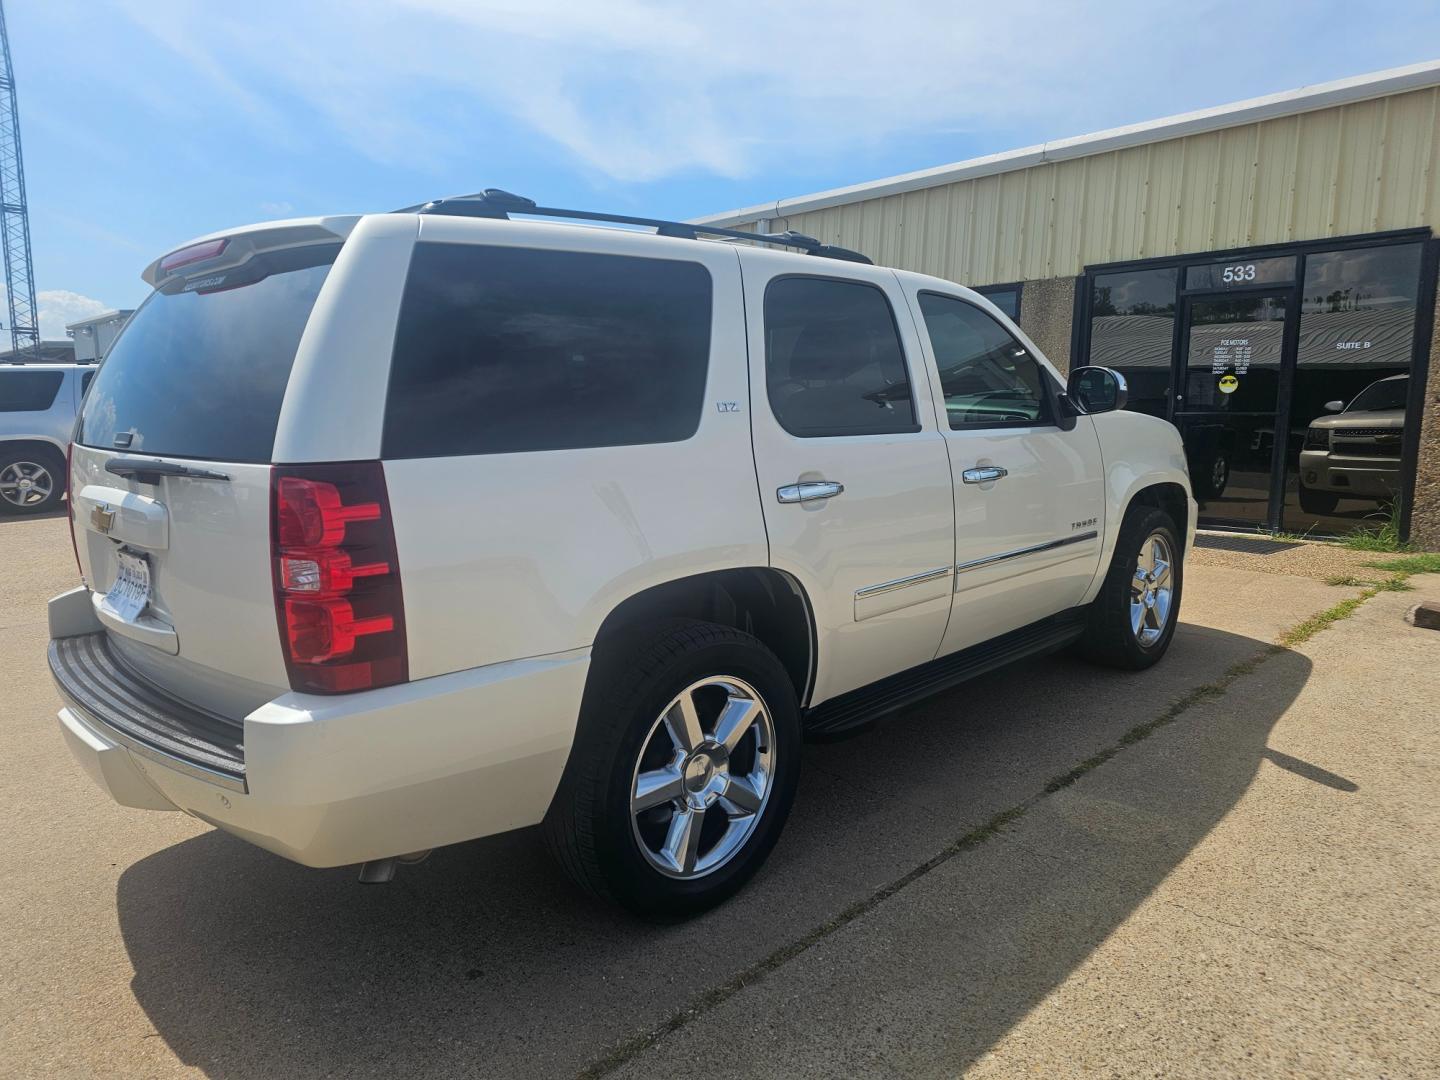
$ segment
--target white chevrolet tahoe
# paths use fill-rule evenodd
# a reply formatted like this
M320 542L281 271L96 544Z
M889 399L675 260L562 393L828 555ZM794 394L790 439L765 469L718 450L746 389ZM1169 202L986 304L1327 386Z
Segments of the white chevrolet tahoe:
M215 233L155 261L143 275L155 289L112 348L86 397L70 454L71 520L82 585L50 601L50 666L63 699L60 728L80 764L123 806L185 812L306 866L365 863L361 878L385 880L397 862L440 846L539 823L560 860L581 885L648 916L684 916L730 896L756 871L778 839L795 794L804 737L839 733L1014 659L1073 645L1099 663L1139 670L1161 658L1174 634L1195 513L1180 439L1168 423L1124 410L1124 381L1104 368L1078 368L1066 383L1017 327L976 293L945 280L886 268L795 233L761 239L692 226L558 210L493 190L394 213L282 221ZM646 232L555 220L628 220Z

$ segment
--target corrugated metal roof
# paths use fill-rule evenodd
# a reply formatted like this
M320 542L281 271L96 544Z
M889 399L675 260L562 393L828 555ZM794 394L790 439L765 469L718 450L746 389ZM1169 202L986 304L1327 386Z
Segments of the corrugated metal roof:
M721 226L755 222L763 218L784 217L1026 169L1042 164L1053 163L1225 129L1373 99L1440 84L1440 59L1348 78L1095 133L1073 137L822 192L769 202L741 209L693 218L693 222Z

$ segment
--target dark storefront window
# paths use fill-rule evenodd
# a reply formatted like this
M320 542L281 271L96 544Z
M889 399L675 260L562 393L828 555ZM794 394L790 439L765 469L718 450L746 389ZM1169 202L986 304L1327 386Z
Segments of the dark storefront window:
M1289 530L1342 534L1364 521L1384 518L1400 489L1401 457L1419 288L1422 247L1419 243L1314 253L1306 258L1290 429L1293 436L1287 460L1284 521Z
M1089 364L1114 368L1126 378L1129 390L1129 409L1162 417L1166 416L1166 395L1170 382L1178 268L1170 267L1098 275L1094 278L1091 297L1092 314Z
M1081 346L1081 362L1115 368L1129 381L1129 409L1172 420L1181 430L1202 522L1270 527L1320 536L1344 534L1386 519L1412 479L1402 474L1417 309L1422 292L1423 237L1384 242L1300 244L1289 250L1178 258L1169 262L1088 272L1089 319Z
M996 306L1013 321L1018 321L1020 315L1021 293L1021 285L1017 284L997 285L980 287L975 290Z

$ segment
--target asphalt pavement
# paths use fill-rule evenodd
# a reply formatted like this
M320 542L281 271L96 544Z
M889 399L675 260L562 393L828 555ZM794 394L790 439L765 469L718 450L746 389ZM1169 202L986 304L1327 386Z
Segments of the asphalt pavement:
M0 1075L645 1077L992 1076L1434 1075L1440 1055L1440 730L1440 633L1407 627L1401 615L1420 596L1440 597L1440 578L1415 578L1419 593L1382 592L1304 644L1282 650L1271 644L1289 629L1361 590L1240 568L1192 565L1178 635L1166 662L1141 675L1099 671L1065 655L1022 663L913 708L847 742L809 746L795 816L765 869L736 900L686 925L652 927L577 894L528 830L444 849L384 886L359 886L353 869L305 870L184 816L115 807L69 758L53 718L59 704L45 668L45 600L77 580L64 518L0 519L0 728L7 779L0 789Z

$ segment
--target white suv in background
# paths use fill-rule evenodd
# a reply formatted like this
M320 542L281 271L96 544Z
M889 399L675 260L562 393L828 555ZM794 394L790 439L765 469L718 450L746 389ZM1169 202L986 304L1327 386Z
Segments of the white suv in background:
M494 191L385 214L286 221L221 232L161 258L144 272L154 291L109 353L86 400L72 455L72 522L83 585L50 602L50 664L65 703L59 719L74 756L122 805L185 812L312 867L364 862L362 877L384 880L403 856L537 822L576 881L645 915L679 915L710 906L739 889L775 845L795 793L804 734L841 732L1013 659L1075 644L1099 662L1138 670L1162 657L1175 629L1195 509L1175 428L1123 407L1123 382L1103 368L1079 369L1066 384L1013 323L977 294L944 280L883 268L795 233L762 239L692 226L563 211ZM655 232L514 219L509 215L627 220Z
M91 365L37 363L0 364L0 514L32 514L58 510L64 496L66 452L80 403L96 369Z

